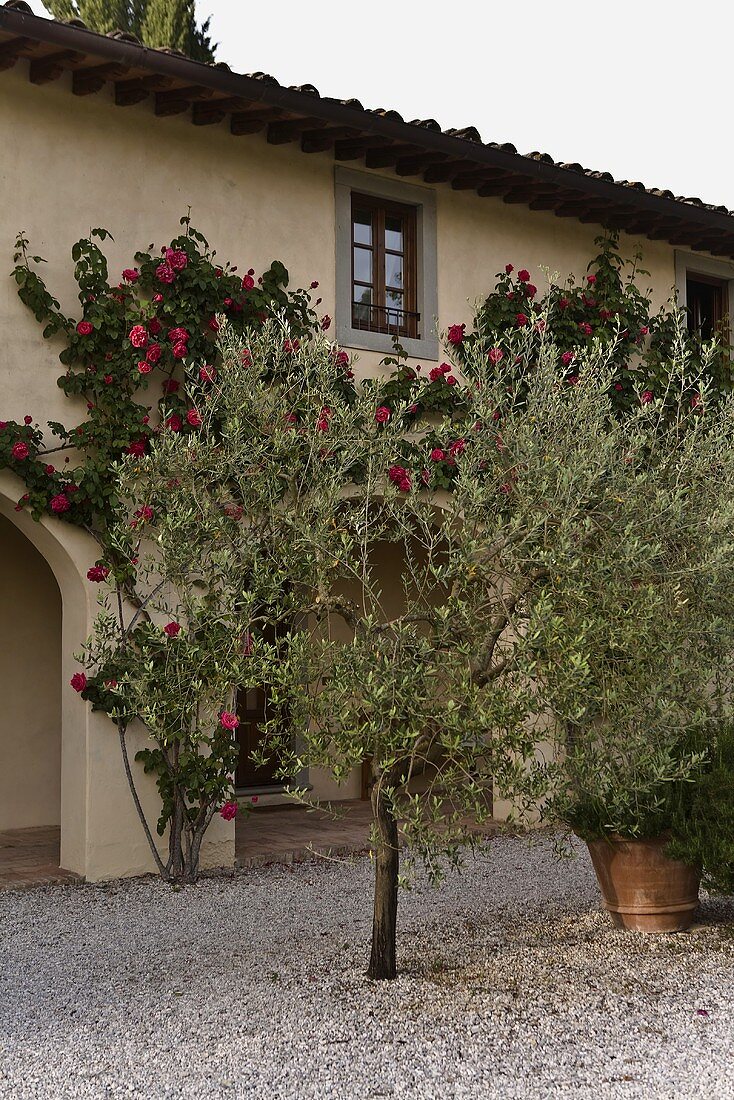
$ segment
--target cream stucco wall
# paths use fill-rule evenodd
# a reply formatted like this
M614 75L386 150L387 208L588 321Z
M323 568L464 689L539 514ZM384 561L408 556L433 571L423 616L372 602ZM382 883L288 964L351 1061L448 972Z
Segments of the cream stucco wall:
M289 267L293 286L319 279L324 311L334 316L335 288L334 164L329 154L303 155L296 145L270 146L262 134L235 138L222 126L193 127L186 116L156 118L151 103L116 109L109 88L94 96L73 97L70 73L48 86L30 84L24 61L0 75L0 269L11 270L13 244L18 229L28 234L33 253L45 256L44 277L67 311L79 316L69 254L72 243L95 226L106 226L116 239L105 246L113 274L129 264L136 249L166 242L178 231L180 216L191 206L192 220L223 258L259 270L278 257ZM584 274L599 228L437 186L438 313L442 325L471 319L471 304L492 286L494 275L508 262L529 268L542 286L541 264L563 273ZM62 691L61 815L65 864L92 878L149 869L150 861L122 779L117 746L107 727L67 689ZM57 387L59 345L41 339L41 328L19 301L13 281L0 277L0 418L74 421L74 408ZM71 653L88 631L94 610L83 574L97 553L83 534L51 518L38 528L25 513L14 515L11 503L23 492L20 483L7 476L0 506L50 562L63 596L62 682L65 686L73 668ZM667 299L675 280L673 249L668 244L626 237L622 245L630 253L641 247L657 303ZM217 819L205 861L231 863L233 830ZM58 685L38 685L37 698L50 713L57 704ZM337 794L323 775L312 776L317 794ZM381 356L361 352L362 366L373 369ZM153 807L155 792L143 783L146 803ZM357 796L358 779L339 793Z

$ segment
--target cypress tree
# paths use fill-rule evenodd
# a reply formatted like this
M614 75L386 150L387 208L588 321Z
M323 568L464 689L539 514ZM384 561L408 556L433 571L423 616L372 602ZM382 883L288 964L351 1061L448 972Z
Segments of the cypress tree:
M194 0L44 0L54 18L61 20L80 17L90 29L103 33L108 33L117 29L134 34L147 46L177 49L193 59L206 62L213 62L216 48L212 43L209 34L210 18L198 27L195 16Z

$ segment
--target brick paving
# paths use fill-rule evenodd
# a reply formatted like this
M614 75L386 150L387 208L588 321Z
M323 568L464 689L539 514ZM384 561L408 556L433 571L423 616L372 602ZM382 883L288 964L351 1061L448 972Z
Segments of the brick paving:
M79 876L60 867L60 829L52 827L39 827L16 830L0 830L0 889L16 889L48 883L79 881Z
M260 865L271 862L291 863L310 858L315 854L326 856L339 857L368 850L371 819L371 805L367 800L332 803L339 816L335 817L322 810L311 810L301 805L257 808L239 822L236 831L236 866L241 868Z
M311 810L301 806L259 807L237 822L235 867L242 868L277 863L291 864L317 856L336 859L368 851L370 846L371 808L369 801L345 801L332 804L337 816L320 809ZM81 877L59 866L60 832L58 828L43 827L17 830L0 830L0 889L17 889L43 884L79 881ZM491 822L477 830L486 835L496 831L497 826Z

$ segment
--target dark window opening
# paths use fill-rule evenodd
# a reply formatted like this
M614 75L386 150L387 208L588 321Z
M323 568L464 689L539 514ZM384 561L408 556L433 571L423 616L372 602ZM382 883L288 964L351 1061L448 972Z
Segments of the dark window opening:
M692 275L686 279L686 290L688 325L689 331L703 341L708 341L717 334L721 335L724 327L727 311L727 284L723 281L698 275Z
M351 242L352 264L352 328L384 333L399 337L418 338L420 316L417 311L416 208L367 196L354 194L352 198L352 227Z

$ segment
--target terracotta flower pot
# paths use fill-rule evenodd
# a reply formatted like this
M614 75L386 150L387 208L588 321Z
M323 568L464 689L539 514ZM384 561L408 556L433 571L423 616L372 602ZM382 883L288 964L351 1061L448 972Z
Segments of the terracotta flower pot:
M656 933L682 931L690 926L697 906L701 873L699 868L667 858L664 852L668 837L645 840L627 839L616 834L605 838L589 841L588 846L603 896L605 905L616 927L628 930Z

